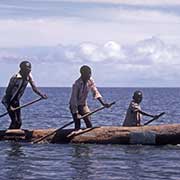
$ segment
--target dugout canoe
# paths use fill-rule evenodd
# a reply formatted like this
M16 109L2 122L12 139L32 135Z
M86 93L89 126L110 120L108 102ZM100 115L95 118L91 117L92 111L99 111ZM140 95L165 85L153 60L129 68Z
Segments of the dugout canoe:
M176 144L180 144L180 124L168 124L164 125L156 125L148 126L134 127L108 126L96 127L84 129L80 132L75 135L71 135L74 129L65 129L58 131L51 136L46 138L46 142L53 143L85 143L108 144L132 144L155 145ZM0 140L12 140L26 142L32 142L49 134L57 129L38 129L34 130L0 130Z

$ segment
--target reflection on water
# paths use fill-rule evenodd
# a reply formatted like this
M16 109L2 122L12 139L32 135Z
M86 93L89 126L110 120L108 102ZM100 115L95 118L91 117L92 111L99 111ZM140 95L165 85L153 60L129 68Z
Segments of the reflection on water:
M73 144L42 144L36 145L21 143L21 144L9 142L0 142L1 149L0 154L0 165L1 169L0 174L1 180L26 180L30 179L55 180L62 180L66 179L71 180L118 180L123 179L131 180L166 179L175 180L179 179L180 175L179 171L180 167L179 163L180 159L179 153L180 147L178 146L161 146L121 145L101 145L81 144L77 145Z
M90 149L87 145L81 144L83 145L73 145L72 148L73 146L72 158L71 167L74 169L73 180L88 180L90 175L92 173L90 168L91 166L91 162L90 158L91 154Z
M5 157L6 157L4 161L4 165L6 166L6 178L9 179L24 179L24 175L26 170L28 169L24 168L24 160L25 154L24 154L22 146L18 143L12 142L8 144L8 147L5 152Z
M141 164L141 154L142 148L140 148L137 146L131 146L131 147L126 149L125 147L124 151L125 155L131 157L129 160L130 161L125 161L125 166L127 166L126 170L128 170L129 174L128 178L131 179L137 180L141 176L141 172L143 172L143 170Z

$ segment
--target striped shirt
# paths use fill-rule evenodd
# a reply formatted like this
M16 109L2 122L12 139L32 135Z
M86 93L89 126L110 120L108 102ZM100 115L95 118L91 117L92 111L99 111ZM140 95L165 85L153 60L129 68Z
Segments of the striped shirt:
M140 109L141 111L141 109L140 105L132 100L127 111L126 116L124 121L123 126L137 126L138 122L140 125L141 117L142 115L138 112Z
M11 78L7 88L6 87L6 91L5 94L2 100L2 103L7 107L9 106L11 102L15 100L19 100L23 94L27 86L28 82L32 82L33 80L32 81L32 76L30 73L29 76L28 75L27 79L23 79L20 73L18 73L11 77Z

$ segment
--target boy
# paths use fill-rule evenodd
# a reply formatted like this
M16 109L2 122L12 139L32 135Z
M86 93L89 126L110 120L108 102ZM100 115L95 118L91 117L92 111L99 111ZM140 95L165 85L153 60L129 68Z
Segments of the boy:
M80 70L81 75L79 79L77 79L73 85L72 90L70 101L70 110L72 114L74 121L75 125L75 129L76 131L80 129L81 124L79 119L81 115L84 115L90 112L90 111L87 104L87 100L88 92L91 90L95 99L99 100L100 103L107 108L111 107L110 106L109 104L103 102L102 97L95 85L95 84L92 78L91 77L91 69L89 66L85 65L81 67ZM91 128L92 126L89 115L88 117L84 118L85 123L87 128Z
M12 109L20 106L20 104L19 102L29 82L34 92L43 98L47 99L47 96L39 91L35 85L35 84L30 73L31 71L31 63L27 61L22 61L20 64L20 71L11 78L7 88L6 89L5 94L2 100L2 102L6 108L11 119L11 123L9 127L9 129L20 129L22 123L21 118L21 110L19 109L15 111L12 111Z
M133 100L131 102L127 111L125 119L123 123L123 126L140 126L141 124L141 119L142 115L148 116L150 117L154 117L152 118L156 117L156 116L148 114L148 113L142 111L140 105L141 102L143 98L143 95L141 91L135 91L133 96Z

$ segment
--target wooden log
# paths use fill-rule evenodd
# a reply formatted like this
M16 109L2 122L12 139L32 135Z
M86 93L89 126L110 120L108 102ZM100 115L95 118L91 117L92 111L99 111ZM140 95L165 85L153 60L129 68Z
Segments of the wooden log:
M73 129L64 129L55 133L46 140L51 143L85 143L108 144L144 144L153 145L176 144L180 144L180 124L169 124L165 125L148 126L134 127L128 127L106 126L90 128L85 129L74 135L69 136ZM31 142L48 134L56 130L57 129L39 129L35 130L16 130L0 131L0 140L13 140L20 141Z

